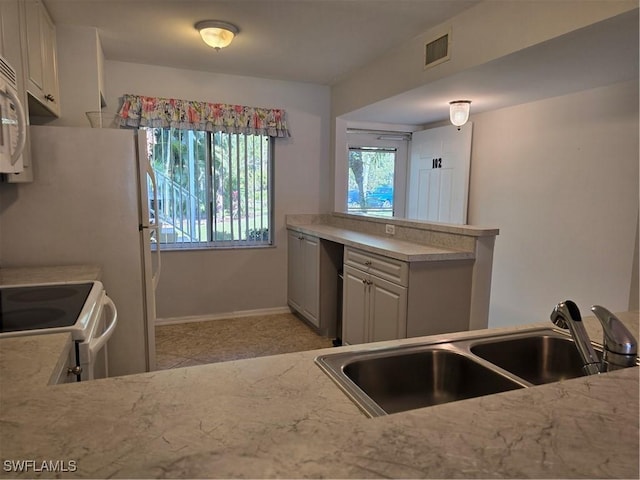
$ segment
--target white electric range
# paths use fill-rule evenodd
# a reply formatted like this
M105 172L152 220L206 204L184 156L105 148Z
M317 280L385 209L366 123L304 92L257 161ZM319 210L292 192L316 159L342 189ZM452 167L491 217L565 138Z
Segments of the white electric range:
M77 381L91 380L108 377L108 365L107 342L115 330L117 323L117 310L112 300L107 296L102 283L98 281L90 282L70 282L4 286L0 287L0 338L69 332L75 345L75 365L70 372L77 376Z

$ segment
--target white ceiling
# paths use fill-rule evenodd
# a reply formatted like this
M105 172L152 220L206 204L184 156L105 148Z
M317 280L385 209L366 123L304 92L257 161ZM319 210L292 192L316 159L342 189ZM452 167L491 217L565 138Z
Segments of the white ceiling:
M479 0L93 0L43 0L56 25L94 26L98 29L106 59L180 68L331 85L351 70L369 62L388 50L476 4ZM196 22L209 19L222 20L238 25L240 33L229 47L218 52L205 45L194 28Z
M92 26L98 29L106 59L214 72L330 85L389 50L476 4L480 0L43 0L56 25ZM353 121L421 125L448 119L448 100L462 98L472 100L471 114L618 82L638 77L638 11L635 10L427 85L348 114L346 118ZM228 48L216 52L203 43L193 25L198 21L208 19L226 20L237 25L241 32Z

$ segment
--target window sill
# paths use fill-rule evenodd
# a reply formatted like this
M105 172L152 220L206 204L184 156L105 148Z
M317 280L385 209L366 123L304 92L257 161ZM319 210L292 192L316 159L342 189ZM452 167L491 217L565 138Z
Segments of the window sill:
M191 244L182 246L180 245L164 245L160 245L160 250L163 252L193 251L212 250L210 251L227 250L237 250L260 249L270 249L278 247L274 244L236 245L220 245L216 246L208 244L204 245L195 245ZM157 249L157 245L152 245L150 250L154 251Z

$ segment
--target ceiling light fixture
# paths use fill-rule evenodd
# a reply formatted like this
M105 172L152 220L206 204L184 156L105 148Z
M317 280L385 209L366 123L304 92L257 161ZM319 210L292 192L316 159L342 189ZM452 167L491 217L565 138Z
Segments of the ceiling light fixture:
M204 42L211 47L218 51L222 48L228 46L239 32L239 28L232 24L224 21L214 20L206 20L195 23L195 27L199 32Z
M458 127L458 129L468 121L471 101L467 100L457 100L449 102L450 108L450 120L452 124Z

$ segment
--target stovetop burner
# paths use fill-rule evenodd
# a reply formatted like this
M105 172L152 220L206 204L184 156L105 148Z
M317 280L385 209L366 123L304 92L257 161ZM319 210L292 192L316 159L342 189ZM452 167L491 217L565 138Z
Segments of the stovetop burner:
M47 287L37 286L31 287L27 289L14 289L21 291L9 292L7 293L7 297L10 301L19 302L43 302L61 300L78 294L78 289L64 285L54 287L48 286Z
M5 287L0 288L0 333L33 330L71 326L75 324L93 285L92 283L80 283L76 284L64 284Z

